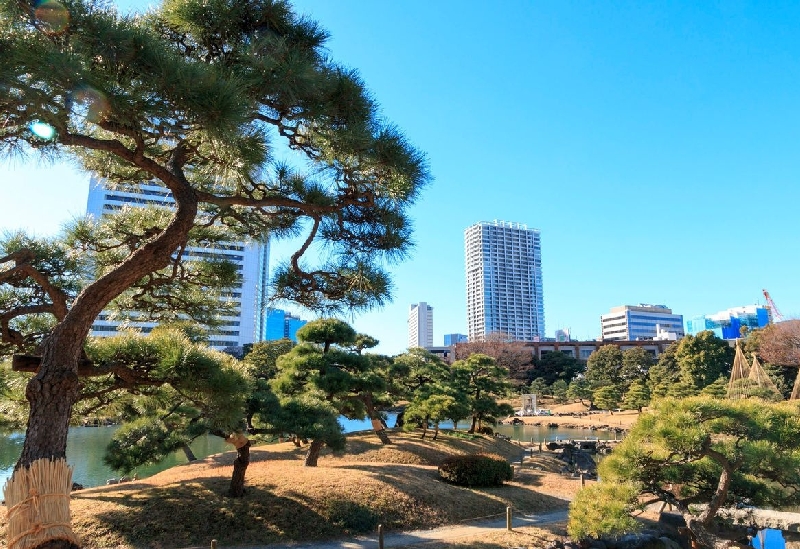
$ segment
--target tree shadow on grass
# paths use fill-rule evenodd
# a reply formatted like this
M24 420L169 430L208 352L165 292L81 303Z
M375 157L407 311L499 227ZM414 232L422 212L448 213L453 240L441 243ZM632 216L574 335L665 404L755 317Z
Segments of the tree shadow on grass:
M221 478L205 478L162 487L149 487L135 495L123 494L117 496L93 494L84 499L107 503L98 506L92 522L85 526L92 529L101 528L113 532L126 544L137 547L184 547L192 545L207 546L211 539L217 539L221 545L259 544L333 538L347 534L346 524L341 521L334 523L302 502L273 494L273 486L249 487L244 498L223 497L229 481Z
M428 505L444 510L442 518L446 523L504 514L507 506L511 506L521 512L542 513L568 508L569 503L567 499L533 490L530 486L514 482L497 487L474 488L454 485L441 480L435 467L404 465L347 463L337 467L362 471L404 493Z

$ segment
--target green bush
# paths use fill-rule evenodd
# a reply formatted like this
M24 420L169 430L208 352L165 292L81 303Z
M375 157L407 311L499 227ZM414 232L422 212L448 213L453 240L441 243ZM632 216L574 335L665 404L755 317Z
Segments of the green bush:
M438 469L440 477L444 480L457 485L468 486L497 486L512 479L512 467L505 459L480 455L461 455L448 457L441 463Z
M569 518L567 528L569 536L576 540L596 539L607 536L614 536L638 531L641 527L640 523L630 515L637 507L637 497L638 491L632 483L615 483L605 482L587 486L579 491L570 505Z
M490 435L490 436L494 435L494 431L492 427L488 426L482 426L478 431L479 434L483 434Z

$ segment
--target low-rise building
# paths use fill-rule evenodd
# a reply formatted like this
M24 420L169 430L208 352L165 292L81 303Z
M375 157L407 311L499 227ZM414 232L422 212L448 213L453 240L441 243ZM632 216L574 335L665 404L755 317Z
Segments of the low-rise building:
M764 327L772 321L769 308L765 306L750 305L741 307L734 307L714 314L695 317L687 321L687 332L693 335L709 330L714 332L720 339L734 340L742 336L742 328L744 327L750 330Z
M587 361L590 355L601 347L609 344L618 346L623 351L633 348L642 348L654 356L657 357L667 349L674 341L664 340L636 340L632 341L618 340L609 340L605 341L598 340L594 341L578 341L558 342L554 341L544 342L527 342L523 344L525 348L529 348L536 358L540 358L545 354L551 352L560 352L577 359Z

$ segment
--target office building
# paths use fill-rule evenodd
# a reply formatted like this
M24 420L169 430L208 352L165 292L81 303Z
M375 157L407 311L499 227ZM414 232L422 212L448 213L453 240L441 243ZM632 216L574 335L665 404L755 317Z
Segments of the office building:
M684 336L683 319L682 315L673 314L671 309L663 305L640 304L635 306L627 305L612 308L610 312L601 316L601 326L602 340L607 341L666 340L672 340L679 339Z
M297 343L296 333L298 329L308 322L301 319L297 316L281 309L269 309L266 318L266 331L263 339L269 341L284 339L289 339Z
M541 341L545 332L542 281L540 233L538 229L529 229L526 225L495 220L491 222L480 222L465 229L465 241L468 336L470 341L480 341L493 334L516 341Z
M221 324L211 330L209 344L216 349L240 348L245 344L262 340L266 329L266 316L269 243L226 242L217 244L214 248L187 248L183 253L187 259L196 258L200 259L215 258L233 263L241 277L239 283L221 293L220 298L233 308L232 314L220 318ZM147 206L172 207L174 203L168 189L155 183L142 183L136 189L119 190L109 189L102 181L91 178L86 214L98 219L106 215L112 215L124 207L143 207ZM128 327L148 333L157 323L137 319L138 315L134 312L129 313L126 318L119 318L105 310L93 323L91 335L100 337L114 335L122 327Z
M459 343L463 343L468 341L468 337L464 334L459 334L455 333L453 334L448 334L444 335L444 346L451 346Z
M713 331L718 337L728 340L734 340L742 336L742 328L744 327L750 330L764 327L772 321L769 308L765 306L749 305L750 306L734 307L714 314L695 317L687 321L687 332L692 335L696 335L700 332L708 330Z
M410 305L408 317L408 348L421 347L433 347L433 308L423 301L419 303Z

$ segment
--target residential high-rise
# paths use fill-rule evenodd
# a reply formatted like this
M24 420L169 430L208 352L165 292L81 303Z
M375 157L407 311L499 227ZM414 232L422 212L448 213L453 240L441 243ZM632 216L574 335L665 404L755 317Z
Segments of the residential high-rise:
M210 335L210 345L218 349L235 348L264 339L266 333L267 291L269 245L240 242L226 242L211 248L186 248L183 256L203 258L212 257L228 260L235 265L241 277L239 283L222 294L221 299L233 305L234 313L221 319L221 325L215 328ZM150 205L172 207L174 202L168 189L155 183L142 183L135 189L123 191L109 189L101 180L91 179L86 212L98 219L105 215L112 215L125 206L142 207ZM113 318L111 314L105 311L98 316L92 327L92 336L114 336L122 324L148 333L156 323L127 319L124 323Z
M421 347L433 347L433 308L423 301L419 303L410 305L408 317L408 348Z
M751 330L764 327L770 323L771 319L769 308L765 306L751 305L740 307L735 307L714 314L695 317L687 321L687 333L695 335L702 331L711 330L721 339L731 340L742 337L741 328L745 327Z
M673 314L671 309L663 305L640 304L636 306L627 305L611 308L610 312L601 316L601 331L603 340L629 341L663 339L661 338L679 339L684 336L683 319L682 315ZM668 337L671 333L674 337Z
M538 341L543 339L545 334L542 280L540 233L538 229L529 229L525 224L496 221L490 222L480 222L465 229L465 239L468 337L470 341L481 340L493 333L519 341Z

